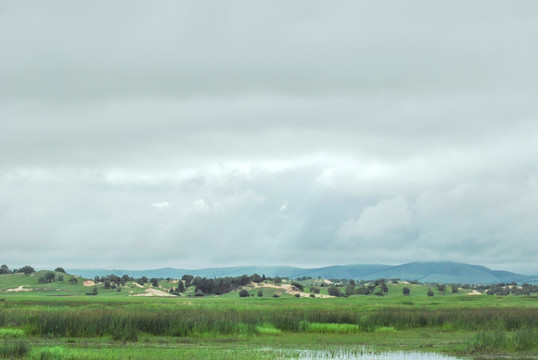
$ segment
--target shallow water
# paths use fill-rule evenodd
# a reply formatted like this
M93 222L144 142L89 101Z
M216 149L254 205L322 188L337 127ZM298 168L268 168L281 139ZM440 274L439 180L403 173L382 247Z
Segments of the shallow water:
M464 358L460 358L433 353L411 352L389 352L375 353L370 350L364 349L360 349L358 350L305 350L299 351L294 354L290 354L292 359L307 360L322 360L326 359L341 360L461 360Z

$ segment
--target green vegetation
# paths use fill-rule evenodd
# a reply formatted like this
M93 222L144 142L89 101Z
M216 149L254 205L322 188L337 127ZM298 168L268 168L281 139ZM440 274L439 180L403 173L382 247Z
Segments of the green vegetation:
M179 279L135 279L110 275L89 280L60 272L40 271L26 275L22 272L0 275L0 358L61 359L145 359L188 358L261 359L282 358L282 350L331 348L348 349L359 344L379 350L393 349L435 351L454 354L511 354L538 355L538 296L515 295L512 291L506 296L468 295L478 290L454 285L406 283L395 280L360 282L342 279L329 282L323 279L304 278L295 280L266 278L258 275L236 278L246 283L218 296L203 291L213 284L220 284L217 278L213 282L190 276ZM40 282L49 273L50 282ZM150 297L154 294L168 295L164 297ZM66 281L57 281L60 274ZM362 294L365 288L370 295ZM331 292L339 295L330 298Z

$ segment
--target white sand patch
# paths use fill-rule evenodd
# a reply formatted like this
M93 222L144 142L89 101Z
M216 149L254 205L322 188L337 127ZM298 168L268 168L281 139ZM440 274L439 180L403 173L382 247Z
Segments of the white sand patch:
M131 295L134 296L146 296L150 297L154 296L169 297L174 297L174 295L168 293L161 290L160 290L149 288L150 289L146 289L144 294Z
M255 288L271 288L281 290L283 294L284 293L290 294L296 296L294 295L298 294L302 297L310 297L310 293L305 292L297 290L293 285L287 284L278 285L267 283L251 283L248 287ZM333 296L319 294L315 294L316 297L323 298L330 298Z
M88 281L84 281L83 284L83 285L87 287L91 286L95 286L95 282L92 280L86 280Z
M132 284L139 288L143 288L145 287L135 282L132 283Z
M19 287L6 290L6 292L28 292L33 290L30 288L24 288L24 285L19 286Z
M466 295L481 295L483 294L475 290L474 290L470 292Z

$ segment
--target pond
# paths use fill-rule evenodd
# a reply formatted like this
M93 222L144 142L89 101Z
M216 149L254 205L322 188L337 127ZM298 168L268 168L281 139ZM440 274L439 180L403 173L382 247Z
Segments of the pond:
M306 350L290 351L288 354L282 353L283 358L303 360L322 360L326 359L341 360L462 360L463 358L448 356L434 353L412 352L393 351L389 352L380 352L376 353L363 347L362 349L350 350L337 349L325 350Z

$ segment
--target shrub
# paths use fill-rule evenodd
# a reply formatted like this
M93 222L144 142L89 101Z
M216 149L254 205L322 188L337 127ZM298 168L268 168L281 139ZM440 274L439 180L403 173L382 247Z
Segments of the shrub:
M434 296L434 293L432 289L430 287L427 292L427 296L431 297Z
M411 292L409 287L404 287L403 290L403 294L406 295L410 295L410 291Z
M263 297L263 291L260 289L257 294L258 297Z
M303 285L297 282L292 282L292 286L293 286L301 291L305 290L304 289Z
M337 296L335 297L341 296L340 290L336 287L334 286L330 286L328 289L328 294L332 296Z
M241 289L239 292L239 297L248 297L250 296L249 292L245 289Z
M87 295L94 296L98 294L97 287L94 287L92 291L93 292L89 292L84 295Z

